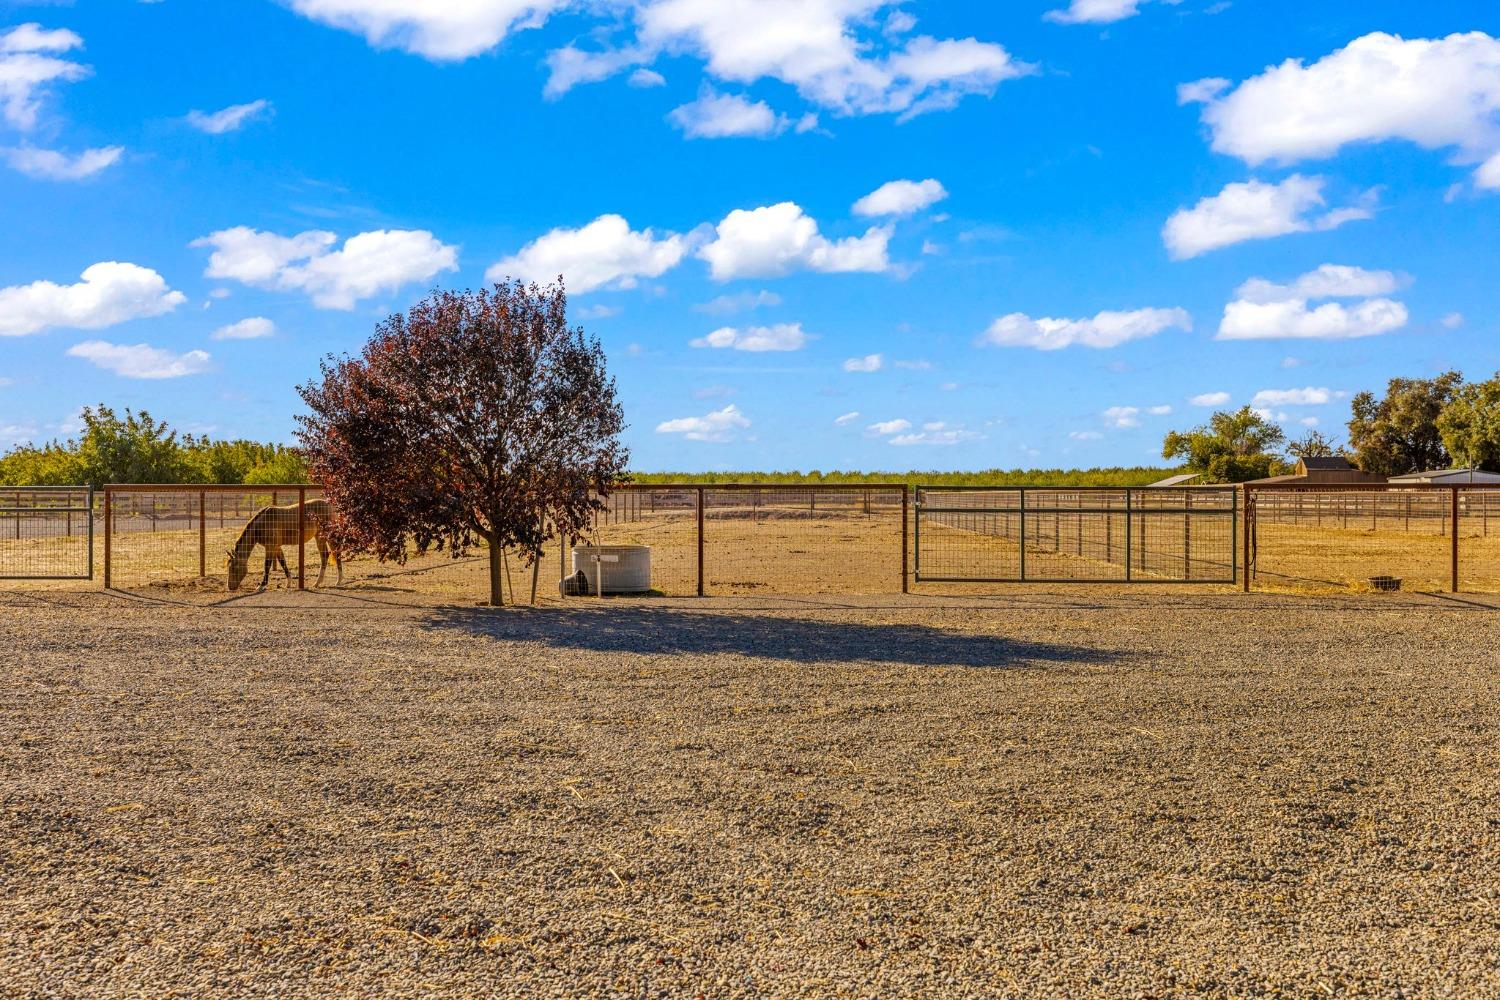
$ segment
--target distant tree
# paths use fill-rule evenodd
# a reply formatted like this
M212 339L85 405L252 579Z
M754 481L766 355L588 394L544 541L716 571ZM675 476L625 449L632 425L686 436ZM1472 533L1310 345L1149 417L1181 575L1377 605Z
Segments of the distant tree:
M1347 449L1335 439L1313 428L1287 444L1286 451L1289 456L1295 459L1330 457L1348 457Z
M1439 416L1452 400L1463 379L1458 371L1450 371L1431 379L1390 379L1385 398L1378 399L1370 392L1359 393L1352 399L1352 415L1348 425L1350 445L1355 454L1355 464L1365 472L1389 476L1449 467L1450 458L1437 425Z
M126 408L123 418L103 404L96 407L85 407L80 414L84 429L74 448L81 483L98 487L111 483L170 484L193 480L190 463L176 432L144 410L136 413Z
M1451 401L1442 411L1435 422L1444 446L1458 466L1500 473L1500 372L1487 381L1464 385L1455 390Z
M359 357L324 361L321 381L299 387L311 414L299 418L298 436L313 479L324 487L335 511L334 531L345 544L387 560L404 561L409 547L466 552L482 538L489 546L490 604L502 604L502 553L515 546L534 567L544 544L558 533L573 542L587 531L604 495L623 477L628 454L619 441L624 419L599 341L566 324L566 293L560 283L546 288L516 282L477 292L436 292L410 310L381 323Z
M1182 460L1189 471L1198 473L1205 481L1213 483L1234 483L1267 477L1279 471L1281 465L1275 453L1284 441L1284 432L1277 426L1247 406L1235 412L1215 412L1208 424L1187 432L1171 432L1164 438L1163 458Z
M77 452L76 441L65 445L54 442L40 447L29 444L20 445L0 458L0 485L15 486L75 486L88 485Z

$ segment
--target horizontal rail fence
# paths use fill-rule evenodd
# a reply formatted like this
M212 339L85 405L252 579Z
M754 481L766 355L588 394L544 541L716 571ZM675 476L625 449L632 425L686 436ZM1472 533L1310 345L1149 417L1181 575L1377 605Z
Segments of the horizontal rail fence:
M918 582L1023 583L1234 583L1237 575L1238 491L1234 488L1070 488L1018 487L1010 488L918 487L916 510L916 578Z
M267 507L291 508L294 519L299 504L317 499L321 494L316 488L293 485L241 486L155 485L105 487L102 515L105 586L122 589L161 587L222 597L227 594L229 554L254 516ZM319 567L316 543L310 538L300 544L295 541L278 547L286 566L274 565L267 585L275 587L311 586ZM265 576L265 549L258 546L248 553L241 590L255 590Z
M1370 589L1377 577L1399 578L1403 589L1426 591L1500 591L1500 487L1480 485L1450 485L1388 486L1353 484L1310 486L1247 486L1246 587L1253 581L1296 589Z
M665 594L840 593L866 594L899 592L906 587L906 489L896 484L822 485L625 485L609 496L594 526L598 543L651 545L654 588Z
M89 487L0 487L0 580L62 580L93 579L93 493Z

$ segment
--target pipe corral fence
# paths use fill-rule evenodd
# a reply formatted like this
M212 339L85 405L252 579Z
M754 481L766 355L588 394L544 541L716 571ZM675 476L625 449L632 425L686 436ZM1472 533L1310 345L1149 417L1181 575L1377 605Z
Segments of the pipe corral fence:
M1400 581L1404 589L1431 591L1500 591L1500 487L1482 484L1373 486L1362 484L1299 485L1295 484L1250 485L1245 486L1244 590L1258 583L1295 589L1359 588L1382 576Z
M1373 577L1399 578L1405 590L1500 591L1500 486L1253 485L1244 487L907 487L901 484L797 485L680 484L625 484L609 494L584 543L651 546L654 591L671 596L761 594L888 594L936 584L972 587L1001 583L1216 584L1316 592L1370 588ZM31 581L98 580L118 590L164 589L177 598L223 599L229 550L254 514L268 505L304 510L323 493L313 485L112 485L104 489L0 487L0 578ZM405 565L355 557L345 565L345 580L358 588L419 589L460 598L486 592L486 555L482 551L457 559L447 552L410 553ZM550 593L573 566L565 546L553 542L534 569L513 558L505 567L512 598L525 596L535 580ZM271 572L272 587L312 587L321 568L316 542L306 535ZM245 588L258 587L265 566L259 548L249 559Z

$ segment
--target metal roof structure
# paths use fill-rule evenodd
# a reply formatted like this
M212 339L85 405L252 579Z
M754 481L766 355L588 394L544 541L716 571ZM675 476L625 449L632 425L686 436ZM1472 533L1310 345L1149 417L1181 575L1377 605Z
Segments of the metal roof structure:
M1389 482L1393 484L1437 484L1448 485L1474 483L1479 484L1500 484L1500 474L1472 468L1434 470L1389 477Z

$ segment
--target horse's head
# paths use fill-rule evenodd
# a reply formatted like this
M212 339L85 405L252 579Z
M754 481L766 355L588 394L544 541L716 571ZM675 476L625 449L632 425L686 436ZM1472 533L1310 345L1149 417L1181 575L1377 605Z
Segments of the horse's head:
M238 589L247 573L248 563L248 557L238 557L233 550L229 550L227 554L226 570L229 590L234 592Z

